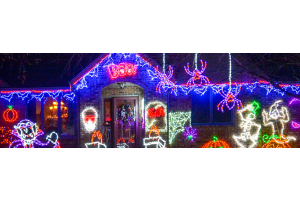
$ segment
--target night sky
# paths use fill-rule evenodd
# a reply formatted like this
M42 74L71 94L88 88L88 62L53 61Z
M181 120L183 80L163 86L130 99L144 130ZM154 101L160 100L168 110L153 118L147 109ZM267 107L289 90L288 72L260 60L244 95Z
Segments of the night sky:
M31 53L29 54L0 54L0 79L8 83L11 87L18 88L43 87L65 87L69 86L69 82L95 59L102 53L82 54L67 54L57 53L53 54ZM237 60L246 66L256 66L261 69L266 71L273 79L281 81L299 81L300 77L300 54L232 54ZM200 65L200 58L207 62L207 68L204 74L208 76L213 83L228 82L228 54L222 53L198 53L198 68ZM178 83L185 83L190 77L185 73L184 68L189 61L190 67L194 66L194 53L166 53L166 64L174 66L174 80ZM255 77L251 76L243 69L237 66L233 62L233 81L256 81ZM147 53L146 56L151 60L158 64L162 71L162 53Z

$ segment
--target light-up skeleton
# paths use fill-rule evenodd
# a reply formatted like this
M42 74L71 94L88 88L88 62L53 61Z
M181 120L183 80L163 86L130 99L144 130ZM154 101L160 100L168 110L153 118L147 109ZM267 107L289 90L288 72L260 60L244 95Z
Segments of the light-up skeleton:
M162 139L162 136L161 138L160 133L156 126L152 126L152 127L149 132L149 136L148 138L144 138L143 141L143 143L146 149L147 148L149 147L147 146L156 145L156 148L165 148L166 144L166 141ZM153 133L158 136L151 136L152 132Z
M58 137L57 133L53 132L46 137L47 142L45 143L42 142L38 139L37 138L45 134L44 133L44 132L40 130L36 124L29 120L21 120L15 127L14 125L14 130L12 130L11 134L19 138L15 140L10 144L9 148L16 148L20 146L24 147L25 148L34 148L34 145L42 146L46 146L51 145L55 148L60 148L60 144L58 141Z
M244 108L243 109L238 111L238 113L242 122L241 122L240 126L243 130L243 132L239 135L241 136L233 136L233 137L236 142L241 148L245 148L245 145L242 143L245 143L249 141L250 140L251 142L248 148L253 148L257 143L257 142L261 127L261 125L255 123L254 120L256 119L256 115L252 113L246 115L246 117L245 118L243 114L247 111L251 111L251 112L255 110L254 106L252 104L248 105ZM254 126L256 129L255 133L251 135L251 131Z
M280 144L287 143L292 140L296 140L296 138L294 137L289 136L285 137L284 132L285 127L285 123L289 122L289 116L288 111L286 107L282 107L280 108L282 109L278 110L279 105L282 101L283 100L278 100L269 108L269 112L267 113L264 109L262 113L262 114L264 126L271 126L272 128L272 130L273 140ZM278 133L280 139L276 138L276 132Z
M91 143L85 143L86 148L107 148L107 146L106 145L102 143L103 137L102 133L99 131L95 131L92 136ZM98 141L94 141L95 138L99 140Z

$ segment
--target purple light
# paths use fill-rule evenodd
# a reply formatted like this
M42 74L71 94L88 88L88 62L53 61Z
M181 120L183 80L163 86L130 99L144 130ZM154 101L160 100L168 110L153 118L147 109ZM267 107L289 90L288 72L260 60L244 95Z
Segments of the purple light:
M191 127L185 127L186 130L185 131L183 134L186 139L192 142L194 142L194 140L197 136L197 134L196 129L194 129Z

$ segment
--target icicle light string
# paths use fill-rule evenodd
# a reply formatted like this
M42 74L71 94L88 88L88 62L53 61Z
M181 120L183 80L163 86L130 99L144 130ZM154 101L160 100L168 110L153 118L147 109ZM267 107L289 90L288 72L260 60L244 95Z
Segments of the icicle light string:
M197 53L195 53L195 69L197 69Z
M165 53L163 53L163 73L165 73Z
M231 53L229 53L229 93L231 90L231 86L232 82L231 84L231 80L232 76L231 78L232 70L231 57Z

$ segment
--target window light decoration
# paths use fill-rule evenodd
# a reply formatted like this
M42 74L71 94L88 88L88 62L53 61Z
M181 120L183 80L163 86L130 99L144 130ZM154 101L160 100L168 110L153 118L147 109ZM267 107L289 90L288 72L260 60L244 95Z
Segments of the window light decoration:
M207 143L203 146L201 147L204 148L230 148L228 144L224 141L218 139L218 137L214 136L213 135L212 141L211 141Z
M157 126L159 131L162 132L167 132L167 114L166 116L167 110L167 106L161 102L159 101L155 101L148 103L148 104L145 108L145 131L147 134L150 130L152 126Z
M194 142L194 140L197 136L197 129L193 129L192 127L185 127L185 131L183 135L184 135L185 139L191 142Z
M150 146L155 145L157 149L158 148L165 148L166 146L166 141L164 140L163 139L160 135L159 131L156 126L152 126L149 133L149 137L148 138L144 138L143 141L143 145L144 143L145 148L149 148L147 147ZM155 134L155 136L151 136L151 134Z
M103 136L101 132L99 131L94 131L93 135L92 136L91 143L85 143L86 148L107 148L107 146L106 145L102 143ZM99 141L94 141L96 139Z
M4 121L11 123L15 122L18 118L19 117L18 113L14 108L13 110L13 106L8 106L8 107L3 113L3 117Z
M269 109L269 113L264 110L263 110L262 114L264 126L271 126L272 128L272 135L273 137L271 141L267 144L262 147L264 147L268 148L269 146L273 146L274 142L275 142L284 146L283 144L287 143L291 140L296 140L296 138L291 136L285 136L284 133L285 127L285 123L289 122L289 115L288 111L286 107L281 106L281 109L278 109L279 105L284 101L281 100L277 100ZM278 133L279 139L275 137L277 132L277 135Z
M26 119L21 121L15 126L14 125L14 130L12 130L11 134L19 138L13 141L12 141L9 147L10 148L16 148L20 146L24 147L25 148L34 148L35 146L36 145L44 147L44 146L48 146L52 143L53 148L60 148L60 144L58 141L58 134L54 132L53 132L46 137L47 142L45 143L42 142L38 139L37 138L45 134L44 133L44 132L40 130L36 124L31 121Z
M93 107L87 107L82 111L81 116L85 129L89 132L91 132L95 131L97 124L98 118L98 114L97 110Z
M117 65L111 65L107 66L108 73L111 79L115 79L119 77L132 76L136 75L137 71L137 65L134 65L130 63L121 63Z
M252 148L256 146L259 134L261 129L261 125L256 123L255 124L256 117L257 116L251 112L256 112L257 103L253 103L255 104L250 104L241 110L237 111L241 121L240 126L243 130L243 132L238 136L233 136L234 139L240 148ZM248 114L244 114L249 111L252 113ZM254 130L255 130L254 133L250 133ZM247 145L244 144L247 143Z
M178 133L180 133L184 132L186 126L190 126L191 122L191 112L170 112L169 115L169 144L171 144L175 141L174 140Z

